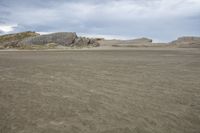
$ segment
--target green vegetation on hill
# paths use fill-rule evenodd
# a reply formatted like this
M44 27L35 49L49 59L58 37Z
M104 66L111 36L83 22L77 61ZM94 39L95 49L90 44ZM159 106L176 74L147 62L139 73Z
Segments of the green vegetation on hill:
M19 33L13 34L9 34L0 36L0 43L2 43L12 41L20 41L28 37L31 37L39 35L39 34L35 32L28 31L26 32Z
M0 46L1 50L3 48L14 48L18 47L18 43L24 39L30 37L38 36L39 34L35 32L28 31L26 32L17 33L13 34L9 34L0 36Z

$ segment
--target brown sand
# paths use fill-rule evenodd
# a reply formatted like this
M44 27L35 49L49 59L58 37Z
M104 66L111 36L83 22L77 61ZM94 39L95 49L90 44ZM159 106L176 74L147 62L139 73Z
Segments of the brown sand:
M152 48L150 49L97 50L61 51L2 51L0 53L0 133L200 133L200 49L156 49Z

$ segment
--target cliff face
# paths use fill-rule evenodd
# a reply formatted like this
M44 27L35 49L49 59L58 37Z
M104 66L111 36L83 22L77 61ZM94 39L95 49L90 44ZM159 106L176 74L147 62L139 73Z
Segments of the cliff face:
M54 33L46 35L42 35L28 38L25 39L18 43L20 44L18 44L19 46L24 45L43 45L53 43L60 45L67 46L72 45L70 44L74 43L75 39L78 38L76 34L77 33L67 32L60 32L58 33Z
M173 45L179 47L187 47L185 48L189 47L194 48L198 47L199 49L200 45L200 37L181 37L176 40L169 43L171 45Z

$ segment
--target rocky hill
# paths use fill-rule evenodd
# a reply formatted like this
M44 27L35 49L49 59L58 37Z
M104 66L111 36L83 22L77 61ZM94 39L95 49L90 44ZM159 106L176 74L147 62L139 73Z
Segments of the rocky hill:
M39 34L35 32L27 31L28 32L24 32L13 34L9 34L0 36L0 46L3 47L8 47L8 48L12 47L16 47L19 42L26 38L37 36L39 35Z
M70 33L65 32L61 32L59 33L54 33L46 35L42 35L33 37L30 37L25 39L18 43L20 44L18 44L19 46L26 45L44 45L52 43L54 43L58 45L68 46L75 42L75 38L76 39L78 38L76 34L77 33L73 33L69 32Z
M0 36L0 46L7 48L28 48L38 46L43 47L54 46L71 46L69 47L75 46L79 47L90 46L95 47L99 46L99 43L94 39L87 38L83 37L79 37L75 34L77 33L69 32L61 32L44 35L39 35L38 33L32 32L21 32L23 33L12 34Z
M141 38L129 40L119 40L115 39L111 40L106 40L102 38L97 38L95 39L83 37L78 37L76 33L72 32L59 32L45 35L41 35L35 32L27 31L28 32L24 32L13 34L9 34L0 36L0 48L20 48L24 49L29 48L52 48L73 47L95 47L100 46L121 47L168 47L189 48L200 48L200 37L181 37L176 40L169 43L153 43L153 40L148 38Z
M105 46L122 47L168 47L185 48L200 48L200 37L181 37L176 40L168 43L153 43L152 39L145 38L141 38L130 40L115 40L117 39L109 40L101 40L99 41L100 45Z
M153 41L153 40L148 38L142 37L144 38L139 38L131 40L127 40L126 43L139 43L143 44L152 43Z
M125 40L115 40L117 39L109 40L100 40L99 43L104 46L114 46L118 47L117 46L121 47L125 46L126 47L132 47L136 46L134 47L141 46L147 46L152 45L152 39L144 38L137 38L139 39Z
M169 45L177 47L186 48L200 48L200 37L181 37L176 40L169 43Z

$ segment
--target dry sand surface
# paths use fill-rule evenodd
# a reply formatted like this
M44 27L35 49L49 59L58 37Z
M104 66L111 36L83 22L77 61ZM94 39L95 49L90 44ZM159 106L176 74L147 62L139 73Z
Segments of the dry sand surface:
M200 133L200 49L152 49L109 50L57 51L0 51L0 133Z

